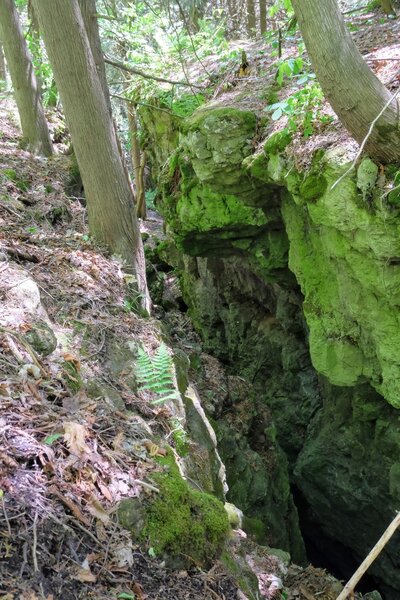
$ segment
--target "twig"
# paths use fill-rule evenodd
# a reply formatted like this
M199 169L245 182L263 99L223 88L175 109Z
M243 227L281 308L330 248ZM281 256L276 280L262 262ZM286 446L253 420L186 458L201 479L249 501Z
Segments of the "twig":
M34 571L37 572L39 571L37 557L37 524L38 514L36 511L35 514L33 525L33 537L32 554L34 566Z
M148 74L138 69L129 66L119 61L113 60L105 56L104 59L106 63L110 65L120 69L140 76L144 78L153 80L164 83L168 83L172 85L181 85L193 88L203 89L203 86L185 81L179 81L171 80L153 75Z
M19 341L24 347L26 351L27 351L36 367L38 367L43 376L47 377L47 373L40 363L35 352L28 342L19 334L12 330L8 328L0 327L0 331L13 337Z
M386 197L391 193L400 189L400 184L397 185L386 192L381 196L381 200L382 200Z
M387 61L400 61L400 57L392 57L372 58L364 57L364 60L372 62Z
M398 512L381 537L372 549L340 593L336 600L344 600L351 594L361 578L380 553L400 525L400 512Z
M72 522L75 527L77 527L87 535L98 545L103 548L105 548L105 546L92 532L82 525L81 524L80 522L76 520L72 517L68 515L65 516Z
M160 491L158 488L148 483L141 480L135 479L133 479L133 482L149 489L154 492L159 493Z
M2 496L2 506L5 519L9 536L10 538L12 534L11 529L11 528L7 514L5 504L4 496Z
M22 553L23 555L23 561L21 565L19 573L19 577L22 578L23 574L23 573L28 562L27 555L27 551L28 545L26 541L25 541L23 545Z
M368 132L366 136L362 142L358 152L350 167L346 171L346 172L339 177L332 185L330 189L331 191L352 171L356 165L363 151L367 141L371 134L376 123L394 99L398 96L400 92L400 87L389 99L377 116L375 117L370 126Z
M135 101L135 104L142 106L145 106L168 114L171 116L181 119L184 118L179 115L174 114L173 112L167 109L159 107L149 104ZM132 101L128 98L117 94L110 93L110 96L124 101L128 103Z
M97 578L99 579L100 574L104 571L108 558L110 547L112 542L115 535L115 533L118 527L118 522L116 522L112 532L111 533L108 538L108 539L104 555L104 559L100 569L97 574Z

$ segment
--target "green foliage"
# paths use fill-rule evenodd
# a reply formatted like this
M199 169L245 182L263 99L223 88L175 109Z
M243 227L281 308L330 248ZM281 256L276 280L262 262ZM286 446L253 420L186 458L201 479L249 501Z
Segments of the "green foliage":
M278 68L276 79L278 84L282 87L284 76L289 77L300 74L303 68L303 60L300 56L296 58L291 58L287 60L280 61ZM308 75L308 77L312 77L312 75Z
M177 417L172 417L168 420L172 428L172 437L174 441L176 450L179 456L185 456L188 451L188 446L189 438L187 433L182 424L181 420Z
M53 72L49 62L47 56L43 43L37 33L29 29L26 35L26 39L31 55L36 77L40 83L42 94L42 101L45 106L55 106L58 98L58 94L53 75Z
M163 92L159 97L161 105L165 106L171 110L172 114L182 118L190 116L200 105L204 103L205 99L203 94L184 93L177 97L175 92L172 90L167 92Z
M173 372L173 364L172 359L168 352L166 345L162 342L154 355L150 356L141 346L138 350L138 355L135 372L139 383L143 389L148 390L154 393L156 397L152 402L154 404L162 404L168 400L177 398L177 393L174 385Z
M155 201L159 192L157 188L155 188L150 190L146 190L145 195L145 197L146 207L152 210L155 210Z
M292 16L294 12L293 9L292 5L291 0L275 0L275 1L271 7L270 6L269 13L270 17L273 17L277 15L280 11L284 11L288 17Z
M24 192L28 190L30 186L30 184L27 180L20 178L16 171L13 169L6 168L8 169L2 169L1 174L5 179L13 182L20 191Z
M52 434L46 437L43 442L46 445L50 446L54 443L53 442L63 437L63 434L59 433L54 433L56 434Z
M300 131L305 138L309 137L313 134L317 123L321 123L325 124L331 122L332 118L322 114L324 96L319 84L315 82L310 82L301 89L281 101L268 106L265 110L272 113L271 118L275 121L285 115L288 119L287 128L289 132L293 132Z

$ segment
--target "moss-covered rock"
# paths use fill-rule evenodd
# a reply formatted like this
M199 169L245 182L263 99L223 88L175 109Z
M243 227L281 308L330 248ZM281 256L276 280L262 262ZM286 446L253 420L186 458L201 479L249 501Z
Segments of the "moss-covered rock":
M399 429L396 408L400 408L400 325L398 317L400 298L400 227L397 196L382 197L382 174L375 163L366 158L339 181L352 162L347 150L339 147L318 151L311 161L291 158L285 132L276 133L261 143L251 144L257 137L257 118L233 106L227 111L216 101L196 112L181 128L181 146L171 162L172 168L164 182L163 209L176 246L185 256L170 258L180 272L183 296L197 330L202 334L206 350L221 358L234 374L254 383L246 404L242 389L237 395L212 389L212 399L207 403L217 423L220 446L227 466L230 498L255 522L258 535L271 536L273 544L298 553L301 542L289 488L289 476L293 477L325 534L352 549L358 562L382 532L382 514L389 521L400 487L398 452ZM386 581L389 599L397 598L400 585L394 547L376 563L374 574ZM396 170L386 169L386 176L398 184ZM289 459L288 465L278 446L283 447Z
M57 339L53 331L46 322L40 320L32 324L30 329L24 334L24 337L28 343L32 346L34 350L43 356L48 356L57 348Z
M228 517L223 504L213 496L192 489L182 477L172 455L170 454L165 458L160 458L159 462L164 470L153 474L153 478L160 491L146 508L145 520L142 535L157 554L163 555L202 567L207 566L222 552L230 530Z
M283 205L283 213L290 242L289 265L296 275L305 297L304 310L310 332L309 339L311 356L315 368L335 385L350 386L366 379L394 406L400 407L399 369L400 365L396 350L400 342L400 329L397 317L400 299L400 272L397 258L400 254L400 233L397 215L380 202L372 209L364 199L367 188L363 188L361 197L353 176L347 177L332 189L346 165L341 165L325 156L321 169L328 184L326 190L310 203L300 208L288 196ZM362 184L358 173L358 188Z

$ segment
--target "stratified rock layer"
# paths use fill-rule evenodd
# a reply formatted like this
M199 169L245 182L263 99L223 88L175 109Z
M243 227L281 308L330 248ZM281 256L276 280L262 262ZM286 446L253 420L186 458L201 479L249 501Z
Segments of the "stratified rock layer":
M276 535L269 523L279 522L282 548L301 553L292 535L297 526L288 484L290 474L311 509L312 520L328 536L350 549L358 562L363 558L398 509L399 490L400 402L400 323L400 224L396 193L383 197L384 176L369 158L340 180L350 164L349 156L339 148L317 151L307 167L300 168L286 150L291 140L286 132L274 133L260 146L259 121L254 113L214 102L200 109L180 126L179 138L174 132L175 149L158 169L162 180L162 207L172 239L182 256L166 244L162 252L180 272L182 292L195 326L201 332L206 349L230 365L232 372L252 383L251 402L242 414L243 398L222 400L225 409L212 415L218 423L220 450L228 471L231 499L251 517L263 520L267 535ZM398 597L400 586L398 542L394 541L385 550L371 571L384 582L389 599ZM288 469L282 457L278 442L288 458ZM265 413L272 410L273 421Z

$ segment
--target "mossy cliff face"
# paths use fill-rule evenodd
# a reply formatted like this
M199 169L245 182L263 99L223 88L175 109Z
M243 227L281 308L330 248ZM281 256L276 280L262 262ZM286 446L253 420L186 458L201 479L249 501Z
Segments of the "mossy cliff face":
M253 517L258 513L268 525L268 514L285 513L286 523L293 517L288 480L289 473L312 509L314 525L319 525L326 535L350 548L359 561L369 550L398 507L397 462L400 427L397 409L400 405L400 328L398 316L400 297L400 222L394 198L382 199L382 176L373 162L365 158L355 170L331 188L349 166L349 158L339 149L316 153L310 165L299 169L284 150L291 139L284 133L273 134L255 153L259 133L256 117L249 112L213 104L198 111L181 126L179 146L170 157L168 173L164 168L163 209L173 239L183 256L171 260L180 271L183 294L194 323L203 336L206 349L221 358L234 372L253 384L252 407L240 428L242 400L221 399L222 411L213 415L219 425L220 449L227 466L232 500ZM375 574L396 590L400 589L395 543L374 566ZM259 470L266 476L261 488L249 476ZM289 549L291 535L287 526L282 547ZM277 441L289 459L289 469L282 460ZM263 406L272 411L274 422L265 418ZM272 447L275 463L267 458ZM267 473L273 463L278 470ZM274 492L262 493L270 485Z

